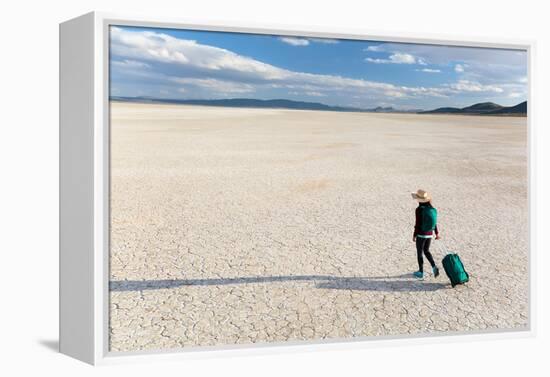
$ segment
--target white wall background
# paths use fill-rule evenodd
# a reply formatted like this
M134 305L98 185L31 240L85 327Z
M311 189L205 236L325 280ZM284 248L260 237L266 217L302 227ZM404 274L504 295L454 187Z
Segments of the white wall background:
M548 169L550 123L547 110L550 60L550 27L543 1L482 1L402 0L364 1L341 0L325 1L273 0L269 2L256 0L115 0L45 1L19 0L3 3L1 14L0 75L0 165L1 169L0 192L0 345L1 351L0 374L5 376L53 374L77 376L99 375L116 376L186 375L191 376L273 376L294 375L321 376L419 374L444 375L542 375L540 368L548 369L549 334L548 285L549 246L548 235L549 188ZM405 345L375 348L240 357L138 365L92 368L54 352L58 328L58 23L92 10L209 20L358 28L383 32L416 32L449 35L537 39L535 103L539 106L535 116L538 155L537 178L537 300L538 334L536 338L439 344ZM463 366L453 371L444 365L458 362Z

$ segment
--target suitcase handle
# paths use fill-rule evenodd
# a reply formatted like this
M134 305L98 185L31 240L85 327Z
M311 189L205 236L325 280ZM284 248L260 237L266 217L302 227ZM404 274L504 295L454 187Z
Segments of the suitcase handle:
M448 251L448 250L444 245L443 240L442 242L440 238L439 240L437 240L438 245L437 248L440 254L443 254L443 257L450 253ZM434 243L436 242L435 236L433 239Z

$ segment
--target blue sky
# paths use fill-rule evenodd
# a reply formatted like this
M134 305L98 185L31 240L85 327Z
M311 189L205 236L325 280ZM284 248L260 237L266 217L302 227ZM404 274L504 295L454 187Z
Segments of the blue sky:
M367 41L308 38L250 34L134 27L112 26L111 31L110 58L112 96L146 96L158 98L189 99L246 98L270 99L281 98L363 108L390 106L401 109L430 109L443 106L463 107L479 102L491 101L504 105L513 105L525 100L527 96L527 56L525 51Z

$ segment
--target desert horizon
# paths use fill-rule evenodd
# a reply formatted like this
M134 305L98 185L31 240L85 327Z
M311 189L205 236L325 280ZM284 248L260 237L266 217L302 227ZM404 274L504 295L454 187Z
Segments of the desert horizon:
M350 112L417 114L450 115L473 115L496 116L512 116L527 117L527 100L513 105L504 106L491 102L483 102L471 104L463 108L457 107L449 107L435 108L431 110L408 108L395 108L392 106L384 107L380 106L368 108L369 107L357 107L335 106L330 105L320 102L310 102L298 101L282 98L263 99L251 98L241 98L207 99L208 98L196 99L164 98L148 97L120 97L114 96L109 99L111 103L115 102L126 103L136 103L164 105L182 105L204 107L215 107L234 108L296 110L313 111Z

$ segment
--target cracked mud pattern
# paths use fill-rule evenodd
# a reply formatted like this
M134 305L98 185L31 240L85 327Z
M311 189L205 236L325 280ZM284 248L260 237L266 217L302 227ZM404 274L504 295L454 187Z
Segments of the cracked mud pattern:
M110 347L113 352L187 347L293 341L525 328L528 324L528 230L526 132L526 118L373 114L112 103L111 186ZM417 266L412 231L415 204L409 195L419 187L432 191L443 238L431 248L439 264L446 251L459 252L472 279L468 284L451 289L445 274L419 281L410 276Z

